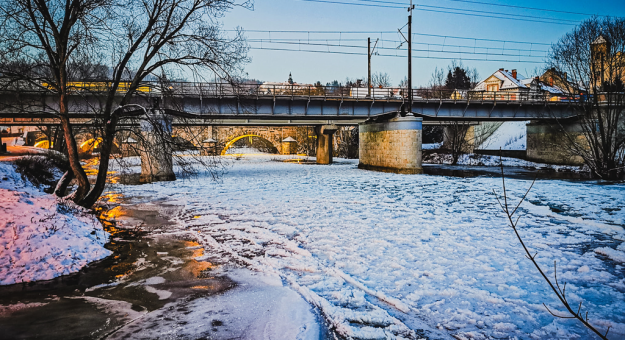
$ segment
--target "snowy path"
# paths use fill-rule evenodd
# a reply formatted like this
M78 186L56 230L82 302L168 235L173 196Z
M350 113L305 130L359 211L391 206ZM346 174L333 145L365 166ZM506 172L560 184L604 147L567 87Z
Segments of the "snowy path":
M284 281L322 311L340 334L356 338L416 338L425 333L430 339L477 339L517 337L523 339L587 339L590 335L574 321L555 319L544 310L543 302L556 309L560 307L521 250L497 205L492 190L500 190L500 179L482 177L465 179L436 176L408 176L357 170L355 162L348 161L330 166L305 165L271 162L269 157L255 156L238 160L218 184L206 178L138 186L118 186L129 197L137 197L135 203L157 200L186 207L177 218L180 228L193 231L216 256L225 256L262 271L278 273ZM602 329L611 324L610 339L625 339L625 219L625 186L553 181L538 181L522 207L521 232L530 248L539 252L538 261L551 272L553 261L558 260L558 279L567 282L567 294L573 305L582 299L592 322ZM523 180L508 180L509 194L518 199L530 183Z

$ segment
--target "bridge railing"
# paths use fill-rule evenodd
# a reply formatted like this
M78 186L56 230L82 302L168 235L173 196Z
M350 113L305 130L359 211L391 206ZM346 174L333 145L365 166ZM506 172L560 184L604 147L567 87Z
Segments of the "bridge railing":
M138 95L164 96L162 95L181 96L220 97L273 97L299 97L350 100L374 100L405 101L409 98L407 88L397 87L376 87L336 86L309 85L282 83L229 83L217 82L213 83L172 81L165 82L147 81L140 84L136 91ZM412 90L413 101L428 101L432 100L457 101L503 101L508 102L519 101L538 102L573 101L584 100L578 96L570 96L545 92L520 91L515 92L505 91L480 91L433 88L417 88ZM107 81L92 81L88 82L71 82L70 92L81 94L93 92L105 92L111 87ZM16 90L27 92L53 90L45 83L40 88ZM128 89L130 84L120 83L116 92L125 93Z
M373 87L369 89L365 87L331 86L272 83L257 84L253 83L240 84L224 83L203 83L181 82L170 82L165 85L154 83L141 87L150 89L149 93L169 93L173 95L195 95L207 97L221 96L262 97L319 97L340 99L403 100L408 99L408 92L406 88L398 87ZM441 100L458 101L526 101L539 102L570 101L579 100L579 96L574 98L563 94L553 94L545 92L520 91L516 92L504 91L481 91L421 88L413 89L413 101Z

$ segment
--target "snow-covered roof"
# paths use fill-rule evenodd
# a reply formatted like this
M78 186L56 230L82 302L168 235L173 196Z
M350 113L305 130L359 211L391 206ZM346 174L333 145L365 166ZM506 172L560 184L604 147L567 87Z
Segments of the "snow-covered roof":
M607 41L603 35L598 35L600 36L596 38L592 43L593 44L602 44L607 43Z
M123 142L126 143L137 143L137 141L131 137L129 137Z
M564 91L558 87L556 86L551 86L547 85L542 82L540 82L541 90L546 91L547 91L552 94L564 94Z
M513 77L511 73L510 72L498 70L496 73L503 75L506 79L504 79L504 82L500 88L502 89L520 87L522 88L526 88L526 86L522 84L519 80ZM523 78L523 77L517 74L517 78Z
M546 91L552 94L565 94L565 91L560 88L557 86L551 86L539 80L538 82L542 91ZM526 78L519 81L525 86L529 87L534 80L536 78Z
M281 141L284 142L295 142L297 141L293 138L289 136L290 137L288 137Z
M516 88L525 89L528 87L518 79L514 78L510 72L505 71L501 70L497 70L497 71L487 78L479 83L473 90L476 91L486 91L486 81L492 77L498 78L501 82L499 88L501 90L514 89ZM517 74L517 78L524 78L524 77Z

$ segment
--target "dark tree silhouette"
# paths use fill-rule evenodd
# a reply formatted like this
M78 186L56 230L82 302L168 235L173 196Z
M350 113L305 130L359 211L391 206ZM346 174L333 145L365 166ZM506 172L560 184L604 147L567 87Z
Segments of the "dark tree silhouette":
M612 17L595 17L585 21L566 34L556 43L552 45L549 58L550 66L554 71L555 82L566 91L572 108L578 115L577 123L581 128L581 132L572 133L560 125L568 151L572 154L581 157L596 177L607 179L617 179L625 176L625 97L623 86L625 78L625 19Z
M241 3L229 0L77 0L72 1L0 0L0 34L5 38L0 44L0 67L24 60L25 70L0 70L3 76L18 80L55 98L57 105L49 108L60 120L63 129L71 171L64 179L75 177L79 188L70 195L76 203L86 207L92 206L101 195L104 189L111 153L121 120L146 115L146 108L132 103L133 99L142 94L139 89L147 79L159 79L161 84L169 87L167 74L180 69L201 79L208 74L228 79L239 71L239 65L246 61L247 46L241 32L229 37L221 30L218 19L234 6L252 6L247 0ZM103 140L99 143L100 159L96 183L91 186L79 160L79 152L69 117L69 95L77 92L72 83L72 71L84 78L100 77L106 73L103 85L96 90L100 105L90 107L100 118L95 120L91 130ZM107 65L107 73L100 67L87 67L91 65Z

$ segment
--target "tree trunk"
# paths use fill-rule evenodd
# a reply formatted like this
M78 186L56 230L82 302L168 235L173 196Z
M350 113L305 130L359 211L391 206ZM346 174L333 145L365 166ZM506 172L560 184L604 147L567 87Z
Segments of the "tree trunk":
M68 186L71 181L74 177L74 173L71 169L67 170L58 182L55 189L54 194L59 197L63 197L64 196Z
M104 190L106 183L106 179L110 158L111 151L114 143L114 133L110 133L109 128L107 126L106 136L104 136L103 141L100 145L100 152L98 172L96 182L87 195L80 203L81 206L89 208L94 205L101 195Z
M88 193L90 186L87 176L80 162L78 150L69 119L66 114L61 114L61 119L60 117L68 153L68 158L70 167L74 175L78 182L78 188L74 194L73 197L74 202L79 203ZM61 113L67 112L67 107L65 102L64 104L64 96L61 96Z

